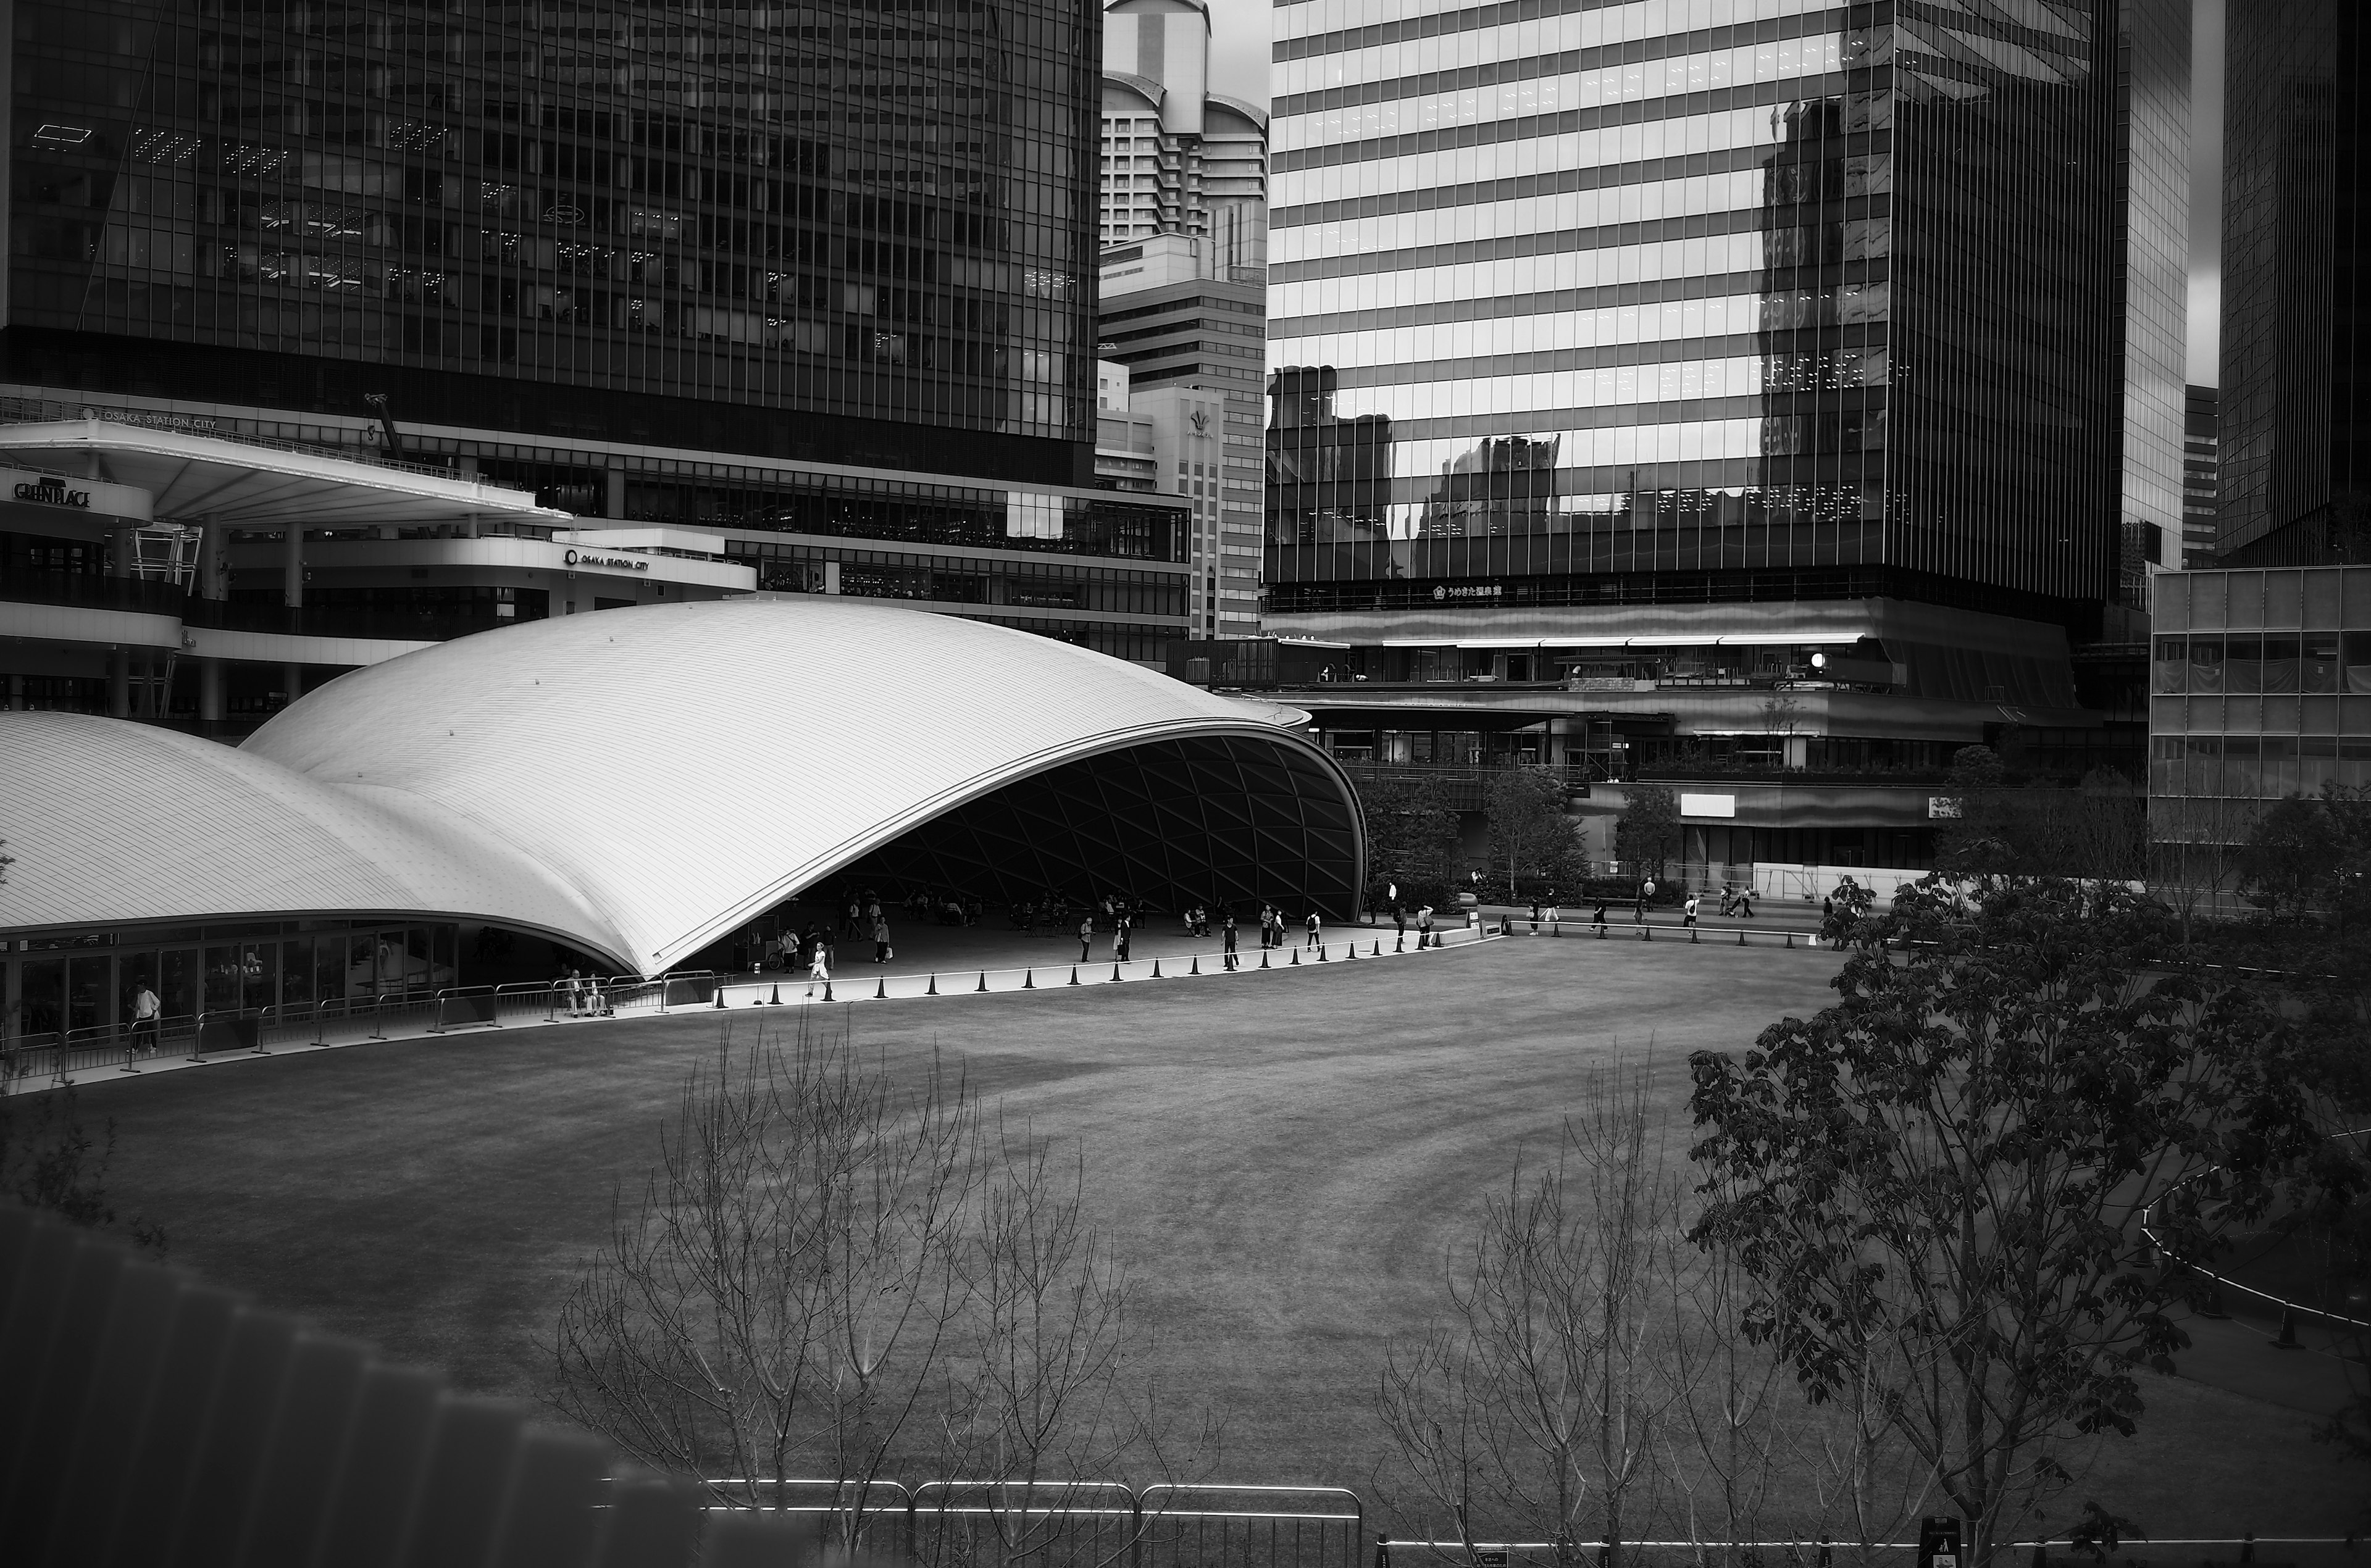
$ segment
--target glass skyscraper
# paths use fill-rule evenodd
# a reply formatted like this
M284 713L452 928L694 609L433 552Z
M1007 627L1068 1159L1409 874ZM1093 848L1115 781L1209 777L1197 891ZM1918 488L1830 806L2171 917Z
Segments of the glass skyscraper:
M2135 266L2180 236L2188 26L2181 0L1885 0L1845 6L1822 0L1576 0L1453 6L1436 0L1303 0L1278 7L1272 131L1270 622L1360 608L1704 604L1892 596L2083 628L2117 592L2131 522L2179 531L2182 271L2176 253Z
M877 0L826 6L573 0L531 6L428 0L24 0L14 6L0 383L17 420L78 409L357 452L379 437L378 398L411 461L533 489L547 504L618 523L688 525L720 535L768 590L873 594L1017 625L1153 663L1186 625L1187 512L1171 498L1122 499L1093 488L1100 17L1094 0Z
M2364 231L2371 214L2365 181L2371 177L2370 22L2357 0L2250 0L2228 12L2217 528L2219 560L2240 565L2308 565L2339 560L2371 561L2371 249Z

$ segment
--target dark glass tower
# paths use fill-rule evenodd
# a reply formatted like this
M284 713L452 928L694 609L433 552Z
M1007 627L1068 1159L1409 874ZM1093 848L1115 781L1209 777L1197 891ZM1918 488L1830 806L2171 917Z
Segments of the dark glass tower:
M2090 628L2118 589L2121 541L2180 522L2181 272L2127 264L2178 224L2187 32L2180 0L1880 0L1857 6L1747 0L1646 13L1576 3L1462 8L1440 5L1280 6L1272 142L1271 362L1293 385L1330 387L1329 420L1389 421L1389 494L1373 526L1313 531L1289 468L1271 502L1270 621L1458 602L1548 607L1893 598Z
M364 391L387 392L401 416L501 430L1050 485L1091 484L1098 9L1092 0L898 0L825 7L576 0L533 6L432 0L21 0L14 8L5 375L8 382L321 411L360 411Z
M2217 540L2220 565L2284 565L2371 561L2371 246L2366 138L2371 138L2371 63L2365 52L2371 21L2356 0L2252 0L2230 6L2227 23L2226 153Z

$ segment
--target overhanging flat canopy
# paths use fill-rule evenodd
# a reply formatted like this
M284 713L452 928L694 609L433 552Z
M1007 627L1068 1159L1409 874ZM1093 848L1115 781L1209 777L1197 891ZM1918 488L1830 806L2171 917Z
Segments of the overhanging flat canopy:
M95 419L0 425L0 453L53 471L77 473L148 491L156 519L192 523L206 517L229 525L253 527L451 524L476 518L568 526L578 521L572 513L538 505L530 492L403 465L344 457L259 441L128 424Z

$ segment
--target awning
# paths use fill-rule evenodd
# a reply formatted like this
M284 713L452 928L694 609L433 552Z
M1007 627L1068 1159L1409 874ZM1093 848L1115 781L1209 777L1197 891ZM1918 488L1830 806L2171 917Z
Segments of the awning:
M407 465L335 455L286 444L137 425L97 419L0 425L0 454L64 473L88 473L96 459L95 478L136 488L153 496L156 518L192 524L206 517L234 526L275 527L293 522L307 527L461 523L472 517L569 526L579 521L573 513L538 505L530 492Z

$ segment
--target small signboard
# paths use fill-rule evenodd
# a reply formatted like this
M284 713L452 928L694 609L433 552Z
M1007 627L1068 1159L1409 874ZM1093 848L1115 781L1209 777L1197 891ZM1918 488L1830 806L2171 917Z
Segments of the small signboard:
M1476 1549L1475 1552L1475 1568L1507 1568L1509 1554L1504 1549Z
M1922 1520L1918 1545L1917 1568L1960 1568L1962 1559L1961 1543L1961 1520L1949 1516L1928 1516Z

